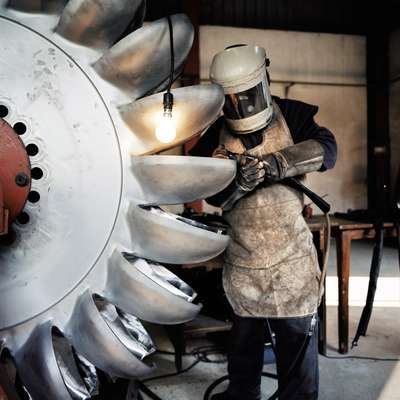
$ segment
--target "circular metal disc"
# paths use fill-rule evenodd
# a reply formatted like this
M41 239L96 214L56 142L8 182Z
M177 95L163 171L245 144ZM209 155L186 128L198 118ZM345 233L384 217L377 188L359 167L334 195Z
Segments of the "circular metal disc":
M33 180L32 189L38 193L40 200L26 204L24 211L29 219L15 225L16 241L7 247L2 247L0 253L1 278L0 283L0 303L4 306L0 315L0 330L20 323L35 316L49 308L59 301L78 285L93 267L101 254L113 230L119 207L122 184L121 156L117 136L106 106L94 85L74 61L58 47L44 37L21 25L4 18L0 18L0 104L7 106L11 113L5 118L12 126L17 122L23 122L27 129L21 137L27 148L32 167L42 171L42 177Z

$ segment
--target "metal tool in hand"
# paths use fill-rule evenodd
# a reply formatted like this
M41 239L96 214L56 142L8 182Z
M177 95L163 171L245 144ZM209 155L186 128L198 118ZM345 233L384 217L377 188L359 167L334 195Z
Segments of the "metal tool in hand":
M323 198L308 188L295 178L291 177L284 179L278 182L299 191L305 194L321 211L325 214L329 213L330 209L330 204L326 202ZM251 160L257 160L263 163L263 160L253 156L231 152L225 149L226 154L229 158L237 161L240 165L244 165L247 162ZM269 178L266 176L266 181Z

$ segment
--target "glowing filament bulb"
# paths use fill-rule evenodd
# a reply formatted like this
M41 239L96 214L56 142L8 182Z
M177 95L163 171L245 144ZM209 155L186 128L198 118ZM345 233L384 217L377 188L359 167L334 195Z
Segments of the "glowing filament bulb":
M156 136L159 141L163 143L169 143L173 141L176 137L176 130L173 119L172 118L172 113L167 111L165 112L164 112L156 128Z

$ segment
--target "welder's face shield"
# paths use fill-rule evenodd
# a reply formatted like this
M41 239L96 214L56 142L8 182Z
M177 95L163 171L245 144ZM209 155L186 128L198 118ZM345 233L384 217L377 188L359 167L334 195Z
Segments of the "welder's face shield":
M225 102L223 110L226 121L231 129L240 134L244 134L253 132L263 128L268 125L272 118L273 112L272 99L265 69L256 78L253 86L245 88L241 84L236 88L228 88L225 92Z
M219 84L223 88L225 95L224 117L229 128L239 134L247 134L258 130L268 125L272 118L273 114L272 98L267 77L267 68L269 65L269 60L266 56L265 49L259 46L242 44L239 44L228 47L215 55L211 64L210 71L210 77L213 82Z
M270 100L266 90L264 82L260 82L255 86L244 91L225 95L225 104L223 109L225 117L231 119L236 120L246 118L259 113L270 107L269 100Z

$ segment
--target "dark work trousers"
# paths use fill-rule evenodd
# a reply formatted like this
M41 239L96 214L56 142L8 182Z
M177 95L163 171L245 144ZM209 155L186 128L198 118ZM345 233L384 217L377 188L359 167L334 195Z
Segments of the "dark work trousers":
M319 383L318 360L317 325L314 329L314 334L309 344L302 363L293 373L289 382L283 383L286 374L303 345L310 326L311 316L306 317L269 319L271 329L275 334L276 347L275 352L280 387L282 391L279 396L279 400L314 400L318 398L318 387ZM246 318L235 315L233 319L233 325L231 333L230 348L228 355L228 372L230 381L227 393L229 399L236 400L257 400L261 398L260 387L264 353L264 344L268 340L266 319Z

